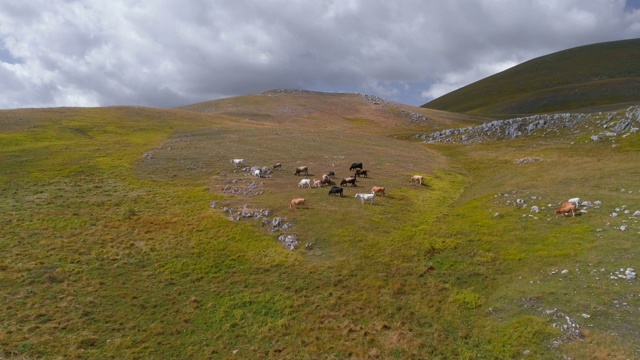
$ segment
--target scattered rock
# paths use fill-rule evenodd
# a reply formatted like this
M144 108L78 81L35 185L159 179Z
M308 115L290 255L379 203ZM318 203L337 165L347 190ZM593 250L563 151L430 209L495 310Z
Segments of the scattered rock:
M542 159L529 157L524 157L526 158L519 159L514 161L515 164L523 164L530 163L538 161L542 161Z
M297 236L293 235L281 235L278 237L278 241L280 242L286 247L293 251L295 249L299 242Z

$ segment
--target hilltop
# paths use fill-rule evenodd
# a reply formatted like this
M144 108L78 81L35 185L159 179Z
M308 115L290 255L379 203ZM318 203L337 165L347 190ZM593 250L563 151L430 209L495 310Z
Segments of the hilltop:
M294 89L273 89L262 93L204 102L181 107L180 109L202 113L223 115L263 123L277 123L281 125L307 126L314 127L332 125L344 126L345 120L349 123L368 122L385 129L413 126L421 126L427 129L434 129L481 123L487 119L481 117L410 106L389 101L373 95L353 93L328 93Z
M640 69L637 65L640 57L640 39L633 39L595 44L570 49L533 59L459 89L426 103L421 107L461 113L478 114L502 118L561 111L592 111L633 104L640 105Z

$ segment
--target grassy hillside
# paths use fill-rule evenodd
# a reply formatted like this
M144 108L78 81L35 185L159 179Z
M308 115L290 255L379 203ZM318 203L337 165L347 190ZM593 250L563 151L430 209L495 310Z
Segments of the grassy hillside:
M422 110L429 120L416 123L397 107L363 100L360 96L310 93L281 93L227 99L175 110L135 108L0 110L0 177L2 224L0 250L0 358L264 358L283 359L564 358L634 358L638 347L639 313L638 282L609 279L618 268L638 266L637 219L608 217L615 208L640 209L636 160L640 144L638 134L621 139L616 145L579 141L572 136L465 145L428 145L404 140L406 134L478 122L478 118ZM345 189L345 198L327 196L328 189L301 189L292 169L308 164L313 179L332 169L340 177L348 175L350 163L363 161L371 176L357 180L361 186ZM602 202L600 208L573 219L553 215L553 206L571 196ZM283 162L283 169L259 180L229 164L230 158L245 158L251 166ZM387 196L365 206L354 198L355 192L366 192L374 185L387 187ZM544 209L538 214L508 204L519 196ZM293 252L277 241L281 234L298 236L300 244ZM309 209L291 210L287 204L292 197L308 198ZM425 186L413 185L408 178L415 173L425 175ZM514 163L525 155L544 159L531 165ZM275 217L288 226L273 227Z
M544 56L531 60L499 73L481 80L433 100L422 107L454 112L491 115L501 117L517 115L572 110L623 104L640 104L638 96L640 92L640 69L637 65L637 60L640 56L640 39L601 43L574 48Z

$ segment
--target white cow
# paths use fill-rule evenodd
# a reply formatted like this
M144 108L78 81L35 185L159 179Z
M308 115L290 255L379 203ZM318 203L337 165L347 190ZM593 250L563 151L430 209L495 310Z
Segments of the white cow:
M253 169L252 174L253 176L257 177L261 177L262 175L262 170L260 169Z
M576 197L577 198L571 198L566 201L569 202L576 204L575 205L577 209L580 205L580 198Z
M299 182L298 187L303 187L307 186L307 187L311 188L311 179L303 179Z
M236 159L231 159L230 161L234 166L234 168L240 166L244 166L244 159L240 159L238 158Z
M361 201L363 205L365 201L370 201L372 205L373 204L375 195L374 193L358 193L354 196L357 198L361 200Z

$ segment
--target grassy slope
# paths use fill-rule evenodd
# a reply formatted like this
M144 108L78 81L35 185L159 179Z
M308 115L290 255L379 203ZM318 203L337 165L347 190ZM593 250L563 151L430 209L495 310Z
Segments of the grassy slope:
M623 233L603 224L613 204L640 207L634 161L640 144L637 137L628 137L620 147L586 143L567 145L571 139L532 140L468 146L427 146L386 136L442 127L436 115L431 125L409 125L391 109L385 110L347 95L331 100L316 94L281 95L266 101L258 96L227 100L220 113L126 108L1 111L0 145L3 235L0 241L0 279L3 285L0 319L0 357L159 358L230 358L234 355L248 358L515 358L527 349L535 358L558 358L561 354L583 358L632 357L640 324L629 319L639 319L635 283L613 283L587 275L591 269L630 266L637 255L636 230ZM602 211L575 219L556 219L547 208L537 223L493 195L512 192L542 196L545 202L555 202L574 195L604 202ZM328 169L345 176L352 161L363 161L372 174L358 189L346 188L346 198L327 197L325 189L298 189L293 166L307 164L315 178ZM290 232L315 245L312 250L287 251L256 220L228 221L222 207L268 209L295 225ZM254 165L283 161L284 170L262 180L259 196L226 196L220 192L226 186L245 186L253 180L230 166L228 158L245 157ZM580 346L551 326L556 321L542 312L554 307L580 321L587 336ZM386 186L389 194L372 205L361 205L352 195L373 185ZM297 195L309 198L310 210L288 210L288 200ZM407 178L416 172L426 175L427 186L412 186ZM542 163L514 165L513 160L525 156L543 157ZM561 282L547 273L566 267L573 271ZM613 307L613 300L623 300L628 306ZM578 317L583 311L593 315L588 321ZM562 174L570 180L559 183L555 177ZM310 107L314 96L322 107ZM563 344L548 348L560 336ZM442 122L462 120L453 115ZM579 172L567 171L582 163ZM621 188L636 190L627 196Z
M640 39L602 43L579 47L536 58L452 92L423 105L423 107L448 111L477 114L490 114L496 116L516 115L578 109L625 103L638 103L638 94L640 90L640 72L636 60L640 55Z

